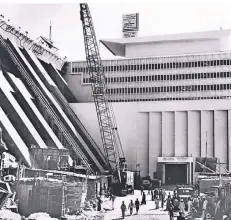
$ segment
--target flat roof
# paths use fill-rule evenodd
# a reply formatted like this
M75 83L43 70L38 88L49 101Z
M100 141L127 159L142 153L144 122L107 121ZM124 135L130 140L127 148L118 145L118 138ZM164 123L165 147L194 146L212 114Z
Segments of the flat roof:
M175 42L180 41L178 42L189 41L196 41L198 40L203 41L215 39L219 39L222 37L231 35L230 34L230 29L225 29L227 30L215 30L199 32L181 33L173 34L159 35L140 37L129 38L109 39L103 39L99 41L109 50L110 52L116 56L125 56L125 51L126 45L133 44L144 44L153 43L157 44L160 43Z

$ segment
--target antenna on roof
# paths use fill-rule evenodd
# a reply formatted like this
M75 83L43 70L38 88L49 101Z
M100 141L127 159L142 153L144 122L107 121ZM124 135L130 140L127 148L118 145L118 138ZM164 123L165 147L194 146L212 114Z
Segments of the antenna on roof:
M50 20L50 24L49 35L49 40L52 44L53 43L52 38L52 25Z

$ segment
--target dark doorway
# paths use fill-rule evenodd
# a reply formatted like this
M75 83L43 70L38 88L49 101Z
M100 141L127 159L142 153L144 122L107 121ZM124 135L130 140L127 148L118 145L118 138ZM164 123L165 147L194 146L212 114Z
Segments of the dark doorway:
M165 183L168 184L187 184L187 164L165 164Z

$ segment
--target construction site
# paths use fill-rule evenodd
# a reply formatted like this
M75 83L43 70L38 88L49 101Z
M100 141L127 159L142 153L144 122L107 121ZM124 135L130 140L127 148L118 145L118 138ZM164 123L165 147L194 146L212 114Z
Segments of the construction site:
M146 194L149 206L142 206L139 217L136 202L136 214L134 216L130 205L130 219L151 219L156 216L162 220L177 217L183 213L185 219L231 219L231 176L230 172L231 154L231 133L230 120L231 110L229 90L231 84L211 85L203 85L204 79L209 84L209 78L215 78L211 83L216 83L216 78L227 78L225 84L229 79L229 69L231 62L231 53L220 48L229 37L230 30L226 30L141 38L132 35L139 29L137 13L123 17L128 23L124 31L124 39L101 40L102 44L116 56L121 56L127 59L112 61L102 61L91 14L88 4L82 2L76 10L80 10L80 17L86 61L71 62L59 56L59 51L52 40L51 27L49 39L41 35L34 41L25 33L11 24L0 14L0 219L11 220L47 220L51 219L70 220L103 220L118 219L122 210L122 217L126 217L121 204L142 198L141 205L146 205ZM213 57L208 49L207 40L212 45ZM182 82L175 87L174 80L189 80ZM199 73L203 75L199 88L196 81L200 79ZM172 69L176 68L162 75L162 69ZM180 72L180 68L188 69L185 75ZM151 88L145 81L154 81ZM209 72L216 66L215 75ZM171 207L175 214L171 217L170 213ZM131 71L125 77L123 71ZM157 81L168 81L168 85ZM150 209L154 204L154 200L156 209ZM149 71L145 77L143 71ZM221 65L223 72L218 71ZM209 89L215 91L208 94ZM184 202L184 208L179 204ZM184 47L178 48L181 43ZM136 28L131 26L136 23Z
M132 190L134 185L127 184L127 176L126 161L111 116L111 110L105 92L105 81L96 41L90 12L87 4L80 4L81 16L83 27L84 41L86 45L86 54L92 79L94 79L93 90L99 122L99 128L102 136L103 146L98 146L68 103L77 103L78 101L69 88L63 77L67 64L66 58L61 58L58 54L58 49L53 44L52 40L41 36L34 41L28 37L28 33L24 33L7 22L2 14L0 20L0 76L1 80L0 115L1 186L0 207L0 219L47 219L51 218L64 219L69 219L68 216L77 219L90 219L87 214L83 215L82 211L88 206L88 212L92 213L91 207L95 206L98 196L108 193L110 187L114 194L127 195L129 185ZM94 218L103 220L103 214L96 212ZM130 179L134 173L130 171Z

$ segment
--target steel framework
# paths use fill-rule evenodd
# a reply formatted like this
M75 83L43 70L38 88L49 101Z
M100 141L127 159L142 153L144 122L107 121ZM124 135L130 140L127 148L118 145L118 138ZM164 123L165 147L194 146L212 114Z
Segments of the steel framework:
M111 172L115 174L117 173L119 182L121 181L120 171L124 171L126 162L116 126L115 118L113 118L113 110L111 105L108 101L107 92L107 86L105 81L105 77L104 70L100 56L93 24L92 18L89 9L88 4L80 4L80 15L82 23L85 47L86 57L88 67L88 71L90 75L92 89L99 125L103 147L106 157L109 168Z

